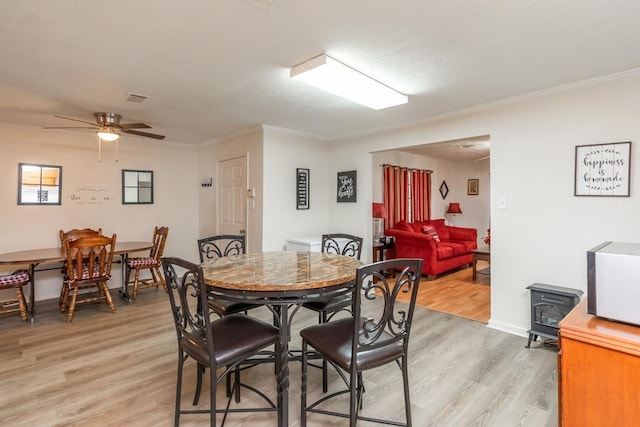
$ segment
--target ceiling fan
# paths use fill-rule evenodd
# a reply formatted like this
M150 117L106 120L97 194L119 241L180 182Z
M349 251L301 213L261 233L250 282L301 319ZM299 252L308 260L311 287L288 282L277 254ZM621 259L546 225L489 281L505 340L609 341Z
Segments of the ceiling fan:
M95 130L99 137L106 141L114 141L118 139L121 133L125 133L145 137L162 140L166 136L137 130L135 129L149 129L152 127L144 123L120 123L121 115L114 113L97 112L93 114L96 118L96 123L89 122L84 120L55 115L55 117L87 124L91 127L76 126L62 127L44 127L44 129L91 129Z

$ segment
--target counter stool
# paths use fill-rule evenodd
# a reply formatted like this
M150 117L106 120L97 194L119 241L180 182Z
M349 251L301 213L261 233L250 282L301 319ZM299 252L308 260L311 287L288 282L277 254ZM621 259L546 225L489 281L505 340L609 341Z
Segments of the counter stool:
M5 289L14 288L16 291L16 299L10 300L0 301L0 314L16 312L20 312L22 320L27 321L29 319L26 301L22 290L23 286L29 283L30 277L27 270L19 270L7 275L0 276L0 289Z

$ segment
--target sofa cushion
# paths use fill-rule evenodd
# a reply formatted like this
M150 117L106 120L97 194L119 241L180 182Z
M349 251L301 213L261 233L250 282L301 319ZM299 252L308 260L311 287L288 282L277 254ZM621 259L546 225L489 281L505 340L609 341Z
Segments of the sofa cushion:
M441 241L440 246L451 248L451 256L456 256L463 255L469 252L465 244L461 242L449 241Z
M405 221L401 221L397 223L392 227L399 230L413 232L414 230L412 226L406 222Z
M459 245L464 245L465 249L465 252L470 252L478 247L475 241L469 241L453 240L449 240L450 243L461 244Z
M448 259L453 257L453 248L447 245L445 245L440 244L437 248L437 259L440 260Z
M423 228L423 224L419 222L414 222L409 224L412 228L413 231L417 233L423 233L422 226Z
M437 219L435 220L430 220L425 222L428 224L434 226L441 240L448 240L450 237L449 232L445 224L444 219Z
M423 225L422 228L422 233L425 234L430 235L436 242L440 242L440 239L438 234L435 228L431 225Z

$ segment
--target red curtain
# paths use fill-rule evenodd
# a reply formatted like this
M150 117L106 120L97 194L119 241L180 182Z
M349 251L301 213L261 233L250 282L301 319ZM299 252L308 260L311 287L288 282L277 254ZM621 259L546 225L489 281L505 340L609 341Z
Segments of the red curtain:
M383 170L384 181L383 190L384 204L387 211L387 218L385 221L385 228L392 228L398 221L407 221L408 208L407 203L408 197L408 171L404 168L397 167L389 165L384 165Z
M412 221L422 221L430 219L431 177L430 173L424 170L411 170L412 194L412 206L411 210L412 214Z
M383 165L383 179L384 177L383 189L384 205L386 209L385 229L393 227L397 222L404 221L421 221L430 219L431 180L430 171L422 170L412 170L410 171L406 168L389 165ZM411 210L412 218L409 220L409 180L412 184L411 201Z

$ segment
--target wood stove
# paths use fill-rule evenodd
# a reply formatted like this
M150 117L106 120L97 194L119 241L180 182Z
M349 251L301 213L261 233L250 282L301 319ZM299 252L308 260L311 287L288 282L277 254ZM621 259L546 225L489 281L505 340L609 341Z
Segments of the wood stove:
M537 341L538 335L550 339L557 339L559 327L559 323L578 303L583 293L581 290L545 284L535 283L527 287L531 292L531 328L528 332L529 336L526 348L530 347L532 340Z

